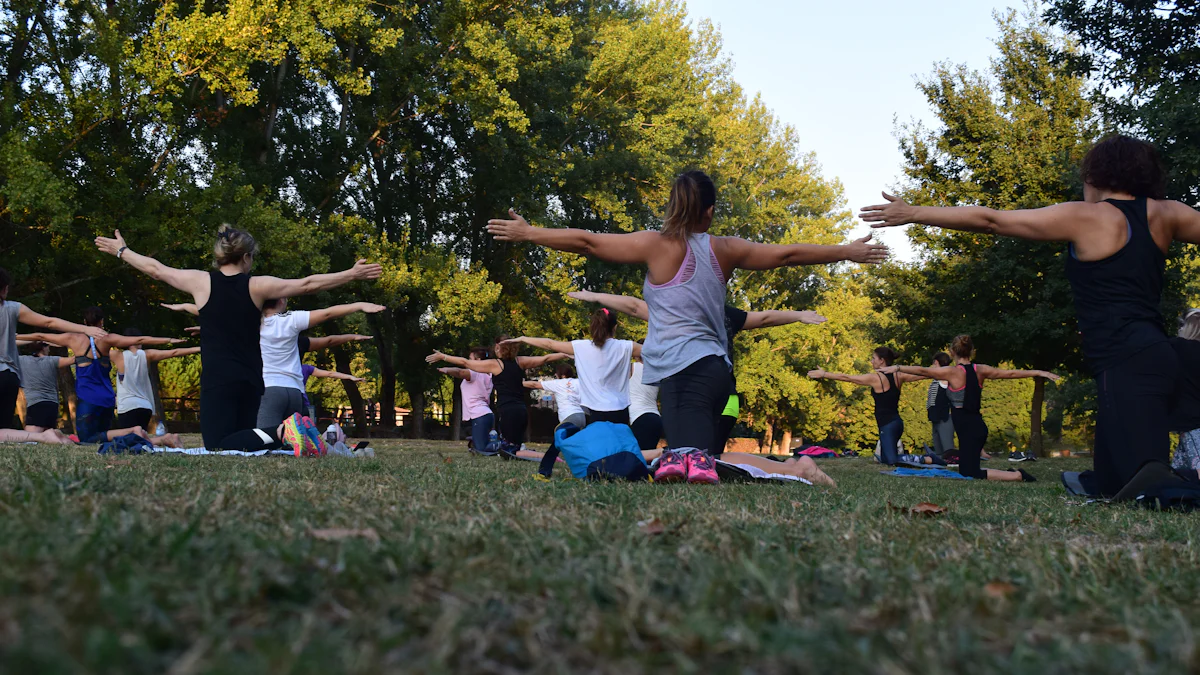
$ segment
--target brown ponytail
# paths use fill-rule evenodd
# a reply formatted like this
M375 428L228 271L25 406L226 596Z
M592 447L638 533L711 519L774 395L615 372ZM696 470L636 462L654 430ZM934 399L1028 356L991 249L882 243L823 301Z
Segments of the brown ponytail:
M222 265L239 264L244 257L248 255L252 257L258 254L258 244L252 235L245 231L234 228L227 224L222 224L218 230L218 235L214 247L214 267L219 269Z
M617 319L616 314L606 308L602 308L595 311L592 315L589 326L591 339L594 345L601 349L607 341L615 336L617 324Z
M703 222L705 213L716 204L716 188L711 178L701 171L693 170L680 175L673 184L666 210L662 235L669 238L683 240L690 234L698 231Z
M957 358L970 359L975 350L971 336L963 334L955 337L952 342L950 349L952 354Z

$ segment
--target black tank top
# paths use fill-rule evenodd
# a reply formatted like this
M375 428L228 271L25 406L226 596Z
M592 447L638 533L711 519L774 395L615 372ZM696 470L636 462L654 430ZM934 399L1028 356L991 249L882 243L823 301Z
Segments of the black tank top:
M237 383L256 384L261 392L263 386L260 342L261 309L254 304L249 291L250 276L246 274L227 276L218 271L211 271L210 276L211 290L209 300L199 311L202 368L201 387Z
M497 407L512 403L521 404L526 404L526 391L523 385L525 373L514 358L502 360L498 359L503 369L499 375L493 377L493 386L497 396Z
M874 399L876 422L881 425L899 418L898 406L900 398L900 392L893 375L889 373L883 376L890 385L889 389L882 393L877 393L872 388L872 395Z
M963 405L958 410L962 413L981 415L981 385L973 362L958 366L964 369L966 376L966 383L963 392Z
M1076 258L1073 245L1069 247L1066 266L1067 274L1073 290L1078 326L1081 334L1085 359L1095 373L1102 372L1141 350L1167 340L1160 307L1165 274L1165 257L1152 238L1148 223L1146 199L1126 200L1105 200L1120 209L1127 219L1129 232L1127 244L1114 255L1100 261L1081 261Z

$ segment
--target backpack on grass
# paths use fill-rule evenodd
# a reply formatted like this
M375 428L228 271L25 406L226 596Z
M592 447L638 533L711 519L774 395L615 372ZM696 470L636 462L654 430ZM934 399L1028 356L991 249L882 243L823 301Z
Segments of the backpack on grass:
M596 422L581 430L570 424L560 425L555 431L553 444L542 460L538 473L549 479L560 452L574 477L582 480L623 480L638 481L648 479L651 475L636 438L629 426L607 422Z

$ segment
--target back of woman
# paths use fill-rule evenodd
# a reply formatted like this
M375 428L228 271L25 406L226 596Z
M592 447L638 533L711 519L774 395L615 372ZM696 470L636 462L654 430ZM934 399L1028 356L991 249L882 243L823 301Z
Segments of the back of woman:
M626 340L607 339L601 347L597 347L592 340L577 340L572 342L580 387L580 399L583 407L589 410L606 412L624 410L630 407L629 390L629 378L633 347L633 342Z
M124 413L137 409L143 409L154 410L153 395L149 374L147 358L144 350L140 349L136 351L126 350L123 357L124 367L124 373L118 377L117 392L117 413Z
M263 386L260 340L261 309L254 302L249 290L250 275L246 273L227 275L219 271L210 271L211 290L208 302L199 309L202 369L201 376L202 387L249 383L256 384L260 394Z
M489 402L493 388L492 376L486 373L477 373L471 373L471 379L463 381L460 386L463 403L464 413L463 417L464 421L469 421L492 413Z
M492 378L492 383L497 395L497 408L514 404L525 405L527 391L524 386L525 371L520 366L515 358L497 359L500 363L502 368L502 372Z

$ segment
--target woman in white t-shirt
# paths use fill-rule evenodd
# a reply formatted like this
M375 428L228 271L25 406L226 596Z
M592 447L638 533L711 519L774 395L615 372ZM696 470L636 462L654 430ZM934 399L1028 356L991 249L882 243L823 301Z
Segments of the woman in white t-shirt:
M523 343L537 348L573 355L579 377L581 403L588 423L603 421L629 425L630 421L630 401L629 380L632 358L641 356L642 345L633 341L616 339L617 315L605 307L593 313L590 323L590 339L567 342L541 338L520 337L509 341Z
M257 429L274 429L283 421L295 413L305 414L304 392L305 388L297 340L300 332L329 320L346 316L355 312L376 313L387 309L382 305L361 302L335 306L315 311L286 311L287 298L264 301L262 323L260 329L260 345L263 368L262 376L265 388L257 416Z
M564 424L571 424L577 428L583 428L587 425L586 414L581 402L580 391L580 381L575 376L574 370L567 364L558 364L555 369L555 379L538 381L526 380L523 385L529 389L544 390L553 394L557 411L560 426Z
M495 417L491 407L491 400L493 389L492 374L475 372L468 368L443 367L437 370L443 374L463 380L460 389L462 404L462 421L471 423L471 436L474 449L480 452L484 451L489 441L489 437L495 423ZM467 358L476 361L482 361L488 358L488 350L482 347L471 350Z

